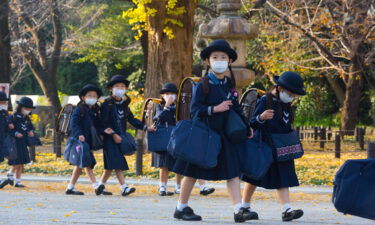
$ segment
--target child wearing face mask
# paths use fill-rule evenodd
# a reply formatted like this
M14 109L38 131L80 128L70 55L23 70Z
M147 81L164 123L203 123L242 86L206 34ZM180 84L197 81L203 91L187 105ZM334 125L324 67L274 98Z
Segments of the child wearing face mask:
M228 111L232 109L242 117L244 122L248 126L247 133L248 137L252 137L252 131L242 114L238 100L238 95L235 89L235 80L230 65L233 62L237 59L237 53L232 49L227 41L223 40L215 40L206 48L200 53L201 59L205 61L207 65L206 76L198 83L193 95L191 105L191 115L197 115L202 122L206 122L209 127L220 134L222 147L217 159L217 165L213 168L203 168L177 158L172 171L184 176L182 183L181 192L173 218L191 221L197 221L202 220L202 217L194 213L193 209L188 206L188 201L192 190L197 179L212 180L226 180L227 184L227 188L232 202L235 222L245 222L246 220L257 219L258 215L245 208L243 208L241 202L240 181L239 177L241 173L237 151L238 151L237 145L230 142L228 138L225 134L225 123L227 120ZM228 72L230 77L225 76Z
M5 93L0 91L0 163L4 161L5 152L3 152L4 148L3 147L3 142L5 137L9 131L9 128L13 128L8 126L8 100L9 100L6 94ZM0 181L0 189L7 185L9 183L9 179L4 179Z
M160 92L162 99L162 103L156 106L156 113L153 119L157 127L164 126L176 126L176 105L175 103L178 90L175 84L171 83L165 83L163 87ZM166 150L161 152L152 152L152 166L156 168L160 168L159 175L160 182L158 192L160 196L170 196L175 193L167 191L167 187L168 177L169 171L173 165L174 159ZM180 177L179 175L177 178L177 183L179 183Z
M111 96L105 100L101 107L101 119L103 126L105 129L103 140L104 145L103 149L104 165L104 171L99 184L104 186L111 175L113 170L115 170L116 176L121 186L121 195L126 196L135 192L135 188L128 186L125 182L124 171L129 169L127 162L118 145L122 142L121 134L127 131L127 121L136 128L142 130L154 130L153 128L149 128L139 120L135 118L129 107L130 102L130 98L125 94L129 86L130 82L121 75L115 75L110 80L107 86Z
M99 115L99 106L97 102L102 95L102 91L96 86L91 84L87 84L80 90L79 95L80 101L77 105L72 114L72 118L70 122L71 130L69 136L77 139L82 142L86 142L91 148L92 139L90 129L93 125L96 128L98 133L104 132L101 127ZM85 171L89 179L92 184L95 194L98 195L102 194L105 195L109 195L112 193L104 191L104 186L97 183L93 170L96 164L96 160L92 151L91 150L89 155L84 155L84 157L90 157L90 160L83 159L83 161L88 162L92 162L92 165L84 165ZM79 191L75 189L75 185L78 179L82 172L82 167L74 166L73 172L69 183L65 193L68 195L84 195L84 193Z
M34 108L32 99L26 97L22 97L19 101L15 101L18 105L15 113L8 118L10 135L14 136L16 140L16 150L17 154L15 159L9 159L8 163L11 167L7 174L7 180L2 182L1 186L3 187L7 184L14 185L14 187L21 188L25 187L21 182L21 174L23 170L23 165L30 163L30 159L29 154L27 143L27 137L34 137L34 127L29 117L31 112Z
M292 131L293 114L292 110L291 103L296 97L306 94L304 87L302 78L297 73L288 71L283 73L281 76L275 76L274 80L276 84L273 89L259 100L250 123L256 129L265 134L263 137L264 141L269 143L271 147L272 145L269 138L267 138L267 134L278 133L288 133ZM265 176L260 180L254 180L244 175L242 175L241 179L246 182L243 192L243 207L250 208L250 202L257 186L258 186L268 189L276 189L280 201L283 206L282 213L282 221L289 221L303 217L303 211L299 209L293 209L290 203L289 194L289 187L299 186L299 182L296 174L294 160L280 162L275 159Z

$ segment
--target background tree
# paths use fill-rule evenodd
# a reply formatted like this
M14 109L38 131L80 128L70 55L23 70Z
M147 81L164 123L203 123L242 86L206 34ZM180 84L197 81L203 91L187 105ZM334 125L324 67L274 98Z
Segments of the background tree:
M367 67L374 63L374 47L373 43L374 39L375 19L374 5L373 1L361 1L339 0L330 1L316 0L304 0L302 1L251 1L249 5L263 5L265 10L263 15L267 15L271 14L277 19L278 23L273 23L280 30L286 31L290 28L302 35L300 37L306 40L312 57L287 62L307 70L318 71L326 77L338 100L342 106L341 113L341 128L344 130L353 130L358 120L360 104L364 93L364 80L374 80L374 73L367 73ZM253 13L253 11L249 11L243 16L250 17ZM336 73L336 77L331 75ZM279 23L281 20L284 24Z
M8 0L2 0L4 1L0 1L0 83L10 83L11 59L10 56L11 49L10 42L10 35L8 22L9 6Z
M155 97L159 95L159 91L163 83L168 82L172 82L179 84L183 77L192 75L193 53L194 14L197 4L197 0L188 1L176 0L139 0L134 1L135 7L124 12L124 17L128 19L129 23L133 25L133 29L138 31L136 39L141 38L143 31L147 31L147 52L147 70L145 88L145 96L148 97L152 96Z

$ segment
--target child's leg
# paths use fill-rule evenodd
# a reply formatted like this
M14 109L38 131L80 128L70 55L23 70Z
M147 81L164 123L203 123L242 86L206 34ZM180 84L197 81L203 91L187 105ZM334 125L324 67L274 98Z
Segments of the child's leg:
M93 170L94 169L92 169L88 167L87 168L86 166L85 171L88 177L92 184L98 183L96 181L96 180Z
M232 203L235 209L235 213L239 213L238 212L241 207L241 198L240 181L238 177L227 180L227 186L228 192L230 196Z
M121 185L124 185L125 183L124 171L120 170L115 170L115 173L118 180Z
M280 188L282 189L277 189L277 194L281 204L284 206L284 211L289 208L291 208L290 205L289 192L289 188Z
M162 186L166 187L168 180L168 172L169 174L168 168L164 167L163 167L159 169L161 170L159 172L160 186L159 184L160 188Z
M104 184L105 184L111 175L112 174L112 170L104 170L104 171L101 178L101 183Z
M250 208L250 203L253 195L256 189L256 186L246 182L245 183L243 191L242 206L246 208Z
M181 192L178 203L177 210L182 211L186 206L187 208L189 198L194 187L195 183L197 179L189 177L184 177L182 180Z
M176 187L178 185L179 188L181 185L181 183L183 176L179 174L176 174Z
M77 166L75 166L73 170L73 172L67 188L69 190L73 190L76 183L78 179L82 172L82 169Z

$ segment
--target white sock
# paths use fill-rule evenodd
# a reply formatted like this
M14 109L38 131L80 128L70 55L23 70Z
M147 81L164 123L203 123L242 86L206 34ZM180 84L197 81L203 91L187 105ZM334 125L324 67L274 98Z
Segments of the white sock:
M206 187L206 186L207 185L203 184L201 185L200 186L200 191L204 191Z
M21 179L16 179L16 183L19 184L21 183Z
M129 186L125 183L126 184L121 185L121 188L122 192Z
M175 185L175 189L180 189L181 187L181 185L177 184Z
M67 189L69 190L73 190L74 188L74 184L70 183L69 182Z
M183 211L184 208L188 207L188 204L183 204L178 201L177 206L177 210L179 211Z
M237 214L242 207L242 203L238 203L234 205L234 213Z
M243 202L241 203L243 208L250 208L248 209L252 208L250 206L250 201L249 203L245 202Z
M160 182L159 187L166 187L166 182Z
M10 171L8 171L7 174L7 178L11 180L14 180L14 173L13 173Z
M97 182L96 182L92 184L93 188L96 189L99 187L99 183Z
M160 186L159 189L159 191L166 191L166 187L164 186Z
M289 203L285 203L287 204L284 204L283 208L283 212L285 212L287 210L292 208L290 204Z

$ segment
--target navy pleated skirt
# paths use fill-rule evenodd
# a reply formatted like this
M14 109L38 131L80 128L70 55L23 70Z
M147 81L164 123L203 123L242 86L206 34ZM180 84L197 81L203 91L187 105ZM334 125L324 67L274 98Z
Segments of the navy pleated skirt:
M219 154L218 158L218 162L216 167L207 169L208 168L203 168L179 159L177 159L172 169L172 171L178 174L189 177L200 179L217 181L220 180L228 180L240 176L241 172L240 171L238 153L237 146L229 142L227 138L224 133L220 133L222 138L221 137L222 143L222 148Z
M294 160L290 160L292 161L288 161L280 162L274 161L271 165L268 171L264 177L260 180L255 180L250 178L245 175L241 175L241 180L252 184L261 187L268 189L277 189L290 187L299 186L299 182L296 174Z
M27 164L31 162L27 145L26 137L22 137L24 138L16 138L16 145L17 155L16 159L10 160L8 160L8 164L11 165L16 165Z
M168 170L171 170L173 168L175 161L175 159L166 151L164 152L157 152L159 153L153 152L152 155L152 159L151 166L157 168L168 168Z
M103 141L103 153L104 169L107 170L129 170L129 168L126 160L124 156L121 152L118 144L116 144L113 140L111 136L104 136Z

